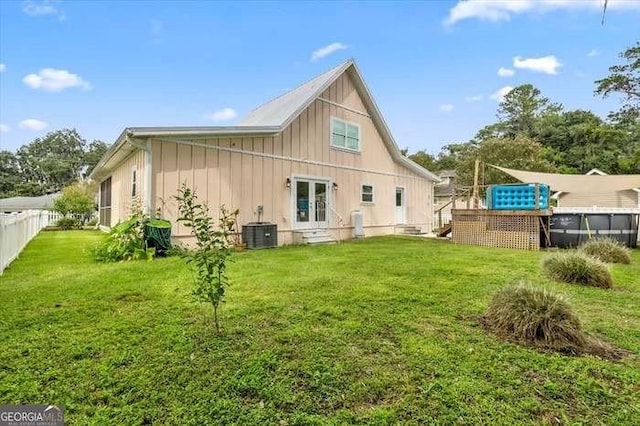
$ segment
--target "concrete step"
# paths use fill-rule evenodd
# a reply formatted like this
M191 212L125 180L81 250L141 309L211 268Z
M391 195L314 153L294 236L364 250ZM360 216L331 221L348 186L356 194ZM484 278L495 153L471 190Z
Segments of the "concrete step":
M337 243L337 241L327 235L328 236L315 236L306 238L305 241L306 244L333 244Z
M422 235L424 234L421 230L420 228L414 226L408 225L399 225L395 227L395 232L399 234L412 235Z
M326 230L319 230L308 230L294 231L294 244L330 244L338 242L330 236Z

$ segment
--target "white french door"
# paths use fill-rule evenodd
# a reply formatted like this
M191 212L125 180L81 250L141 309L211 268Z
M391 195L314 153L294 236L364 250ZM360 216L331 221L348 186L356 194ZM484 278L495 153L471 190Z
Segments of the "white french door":
M329 201L328 196L329 180L321 180L302 178L294 178L293 187L293 195L294 205L293 210L294 228L299 229L306 229L327 228L330 214L328 205Z

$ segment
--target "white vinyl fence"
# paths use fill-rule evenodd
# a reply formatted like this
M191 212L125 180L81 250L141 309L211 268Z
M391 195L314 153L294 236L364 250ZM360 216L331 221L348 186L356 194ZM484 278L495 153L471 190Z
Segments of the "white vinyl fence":
M31 239L35 237L43 228L49 225L50 221L50 212L39 210L31 210L18 213L6 214L0 214L0 276L13 260L15 260Z

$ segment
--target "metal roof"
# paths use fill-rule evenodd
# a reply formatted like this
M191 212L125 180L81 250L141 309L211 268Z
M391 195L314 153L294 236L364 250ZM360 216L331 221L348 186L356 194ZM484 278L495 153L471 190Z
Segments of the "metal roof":
M284 127L292 116L295 118L306 107L308 100L316 98L338 78L353 62L351 59L304 83L296 88L261 105L249 113L239 124L241 126L277 126Z

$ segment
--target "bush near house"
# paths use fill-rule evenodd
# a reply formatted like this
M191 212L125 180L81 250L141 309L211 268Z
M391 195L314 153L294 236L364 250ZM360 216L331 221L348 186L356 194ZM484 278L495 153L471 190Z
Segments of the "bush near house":
M606 264L599 260L577 251L570 251L566 252L558 252L550 254L542 260L542 267L545 274L551 279L567 283L605 288L609 288L613 286L613 278L609 269Z
M85 216L87 221L96 210L95 196L96 190L94 186L84 183L77 183L63 188L61 195L54 200L53 210L63 215L65 218L81 216ZM72 222L58 221L57 227L68 226ZM62 228L65 229L73 229L71 228Z
M598 259L606 263L614 263L629 264L631 261L631 250L618 241L610 238L599 238L597 239L592 239L580 246L579 250L587 255Z

